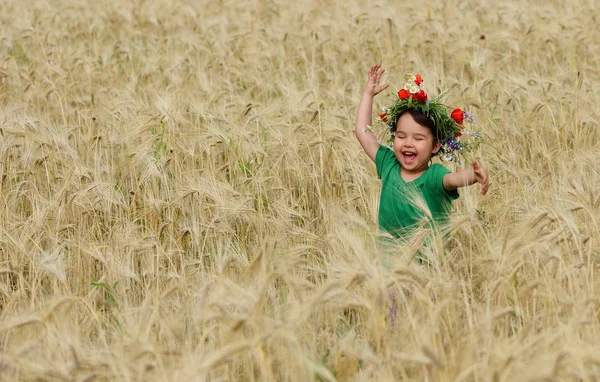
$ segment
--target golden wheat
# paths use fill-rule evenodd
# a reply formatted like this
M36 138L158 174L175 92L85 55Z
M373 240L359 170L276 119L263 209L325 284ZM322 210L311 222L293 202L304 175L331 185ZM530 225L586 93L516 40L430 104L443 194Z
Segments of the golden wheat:
M97 1L2 1L0 44L0 380L238 380L242 381L371 380L487 381L546 380L600 380L600 195L600 125L600 30L594 1L454 1L417 3L379 2L186 2L159 0ZM455 207L448 242L429 247L430 267L411 262L421 239L393 246L389 269L381 266L376 224L379 186L374 168L353 136L356 109L370 64L382 62L392 89L400 85L408 72L421 72L431 95L449 88L448 102L473 110L487 139L476 155L491 175L490 193L481 198L476 187L463 191ZM390 102L384 94L376 99L377 108ZM395 319L389 314L392 300L398 305Z

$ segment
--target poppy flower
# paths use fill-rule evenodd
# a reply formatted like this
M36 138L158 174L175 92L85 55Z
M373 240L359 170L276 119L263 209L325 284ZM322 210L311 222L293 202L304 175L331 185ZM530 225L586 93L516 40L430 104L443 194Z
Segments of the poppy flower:
M457 108L458 109L454 109L451 114L451 118L456 121L457 124L462 125L464 118L464 114L462 110Z
M421 85L423 81L421 76L418 74L416 74L415 79L414 81L416 85L420 86Z
M380 118L385 124L387 121L386 113L382 113L380 114L379 115Z
M461 132L457 132L455 135L455 138L463 136L462 135L462 133Z
M426 102L428 97L426 93L422 89L414 95L415 100L416 100L420 102Z
M407 99L410 97L410 92L406 89L401 89L398 93L398 97L402 100Z

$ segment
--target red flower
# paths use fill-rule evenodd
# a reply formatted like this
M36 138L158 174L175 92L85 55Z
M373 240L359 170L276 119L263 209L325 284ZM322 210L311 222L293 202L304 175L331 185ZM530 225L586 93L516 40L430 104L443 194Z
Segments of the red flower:
M454 109L451 114L451 118L455 120L457 124L462 125L464 118L464 114L462 110L457 108L458 109Z
M423 81L421 76L418 74L416 74L415 79L415 81L414 81L417 86L420 86Z
M462 135L462 133L461 132L457 132L455 135L455 139L457 137L461 137Z
M385 124L387 121L386 113L382 113L380 114L379 115L380 118Z
M420 102L426 102L428 97L424 90L421 90L413 95L414 99Z
M407 99L410 97L410 92L406 89L401 89L398 93L398 97L402 100Z

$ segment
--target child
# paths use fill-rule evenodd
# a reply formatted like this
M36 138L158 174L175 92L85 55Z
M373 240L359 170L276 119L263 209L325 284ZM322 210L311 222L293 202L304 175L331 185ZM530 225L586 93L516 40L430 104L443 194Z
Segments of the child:
M452 200L458 198L457 188L471 185L477 182L481 183L481 191L485 196L488 185L487 172L473 160L473 167L453 173L440 164L430 165L432 157L442 153L445 160L456 160L462 152L469 149L470 144L460 138L463 133L468 135L475 140L479 139L479 134L466 132L462 127L463 119L471 117L460 109L455 109L450 116L445 107L439 103L437 99L430 101L422 88L423 81L419 75L412 76L406 86L398 92L398 98L393 106L385 109L385 113L380 115L380 119L388 125L393 143L393 150L380 144L369 126L371 122L373 97L388 88L389 84L380 85L379 82L384 70L380 70L381 65L377 64L371 67L368 74L368 80L359 106L355 131L358 140L369 157L376 163L377 173L382 182L379 211L379 225L381 230L397 238L406 238L426 220L426 226L432 228L447 223Z

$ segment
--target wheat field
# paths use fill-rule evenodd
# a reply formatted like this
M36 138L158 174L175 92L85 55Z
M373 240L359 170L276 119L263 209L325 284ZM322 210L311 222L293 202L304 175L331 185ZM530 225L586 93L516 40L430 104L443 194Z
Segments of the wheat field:
M71 381L596 381L600 380L600 144L600 26L594 0L396 2L269 1L67 0L3 0L0 6L0 380ZM374 167L353 135L356 111L369 66L379 61L391 88L374 100L377 108L389 104L409 73L421 73L432 96L448 88L447 103L467 108L478 117L476 126L486 141L473 155L487 170L491 180L489 194L482 196L477 185L463 190L454 206L451 234L427 250L433 265L424 266L412 261L419 241L396 246L391 267L382 267L376 217L380 185ZM395 323L389 312L392 294L398 299Z

